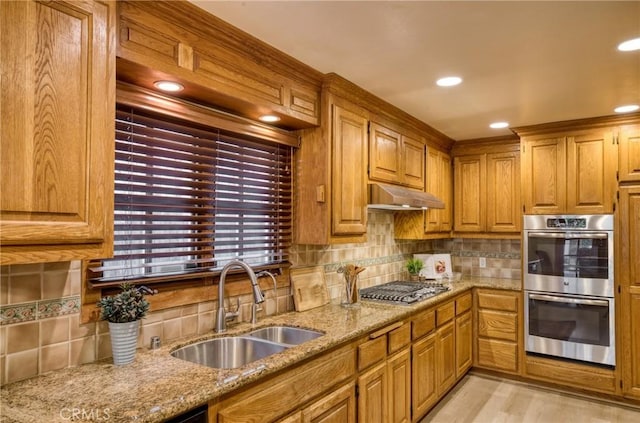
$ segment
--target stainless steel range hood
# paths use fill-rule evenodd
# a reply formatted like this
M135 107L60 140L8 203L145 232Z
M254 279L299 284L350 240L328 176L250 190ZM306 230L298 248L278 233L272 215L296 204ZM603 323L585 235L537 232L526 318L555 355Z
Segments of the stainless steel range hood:
M398 211L407 210L420 210L429 208L442 209L445 207L444 202L431 194L417 190L390 184L378 183L369 183L369 208Z

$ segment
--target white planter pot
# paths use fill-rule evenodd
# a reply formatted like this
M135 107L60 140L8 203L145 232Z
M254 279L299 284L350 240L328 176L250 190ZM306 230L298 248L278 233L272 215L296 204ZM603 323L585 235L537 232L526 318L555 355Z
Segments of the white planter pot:
M140 320L131 322L119 323L108 322L109 326L111 340L113 360L115 365L121 365L128 364L134 361L137 344L137 340L139 331L139 326Z

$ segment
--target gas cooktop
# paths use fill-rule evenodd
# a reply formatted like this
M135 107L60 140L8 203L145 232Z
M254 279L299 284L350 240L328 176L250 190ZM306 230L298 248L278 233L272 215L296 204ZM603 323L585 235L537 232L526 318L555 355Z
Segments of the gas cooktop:
M387 283L359 290L360 298L364 300L404 305L409 305L435 296L441 293L449 291L450 287L444 284L433 281L422 282L404 281L393 281Z

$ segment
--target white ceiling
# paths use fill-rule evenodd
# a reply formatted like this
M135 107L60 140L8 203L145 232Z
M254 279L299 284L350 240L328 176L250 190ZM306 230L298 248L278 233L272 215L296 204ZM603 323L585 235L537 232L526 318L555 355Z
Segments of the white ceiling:
M623 53L615 49L620 42L640 36L640 1L595 1L581 2L535 1L209 1L191 0L195 4L323 73L334 72L409 113L456 140L511 134L510 129L494 130L487 127L492 121L505 120L513 127L573 119L611 115L618 104L640 103L640 51ZM434 85L437 78L453 74L463 77L464 83L456 87L441 88Z

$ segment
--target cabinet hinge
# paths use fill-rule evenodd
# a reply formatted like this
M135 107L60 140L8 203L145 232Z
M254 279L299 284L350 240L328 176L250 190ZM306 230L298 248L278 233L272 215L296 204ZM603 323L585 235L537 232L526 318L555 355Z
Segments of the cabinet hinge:
M616 174L616 181L619 181L619 172L617 169Z
M367 123L367 135L370 135L370 131L371 123L369 120Z
M522 207L523 213L527 212L526 211L526 207L524 204Z
M618 293L621 293L621 287L622 286L618 285Z
M621 379L619 383L621 390L623 387L623 382Z
M355 394L356 398L359 397L359 385L356 385L355 388Z

